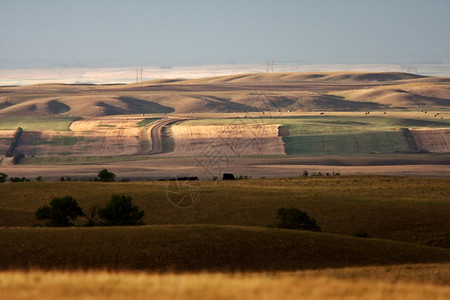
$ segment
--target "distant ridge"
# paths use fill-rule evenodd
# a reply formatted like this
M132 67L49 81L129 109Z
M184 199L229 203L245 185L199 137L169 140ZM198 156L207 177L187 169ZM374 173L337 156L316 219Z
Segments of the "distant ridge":
M258 112L267 111L365 111L386 109L437 108L450 108L450 78L421 76L414 74L395 72L298 72L296 73L252 73L187 80L173 79L155 80L123 85L49 84L9 87L0 87L0 117L81 116L96 116L149 113L226 113L248 111Z
M280 73L256 74L252 73L236 75L222 76L190 80L185 83L242 83L258 83L265 82L288 83L292 83L308 81L321 82L319 81L327 82L331 81L342 82L380 82L391 81L408 80L427 77L415 74L396 72L296 72L294 73Z

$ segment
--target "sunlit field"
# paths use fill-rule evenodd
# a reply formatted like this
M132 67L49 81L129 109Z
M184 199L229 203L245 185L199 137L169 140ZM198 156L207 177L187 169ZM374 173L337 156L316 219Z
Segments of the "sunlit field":
M385 268L344 269L285 273L238 273L232 274L220 273L176 274L172 273L154 274L130 272L66 272L56 271L48 272L36 271L26 272L16 271L0 273L0 296L5 299L125 299L222 299L314 299L446 299L450 297L450 287L444 282L440 282L437 274L444 274L448 277L449 264L445 265L418 266L396 266ZM408 269L414 272L412 280L408 275Z

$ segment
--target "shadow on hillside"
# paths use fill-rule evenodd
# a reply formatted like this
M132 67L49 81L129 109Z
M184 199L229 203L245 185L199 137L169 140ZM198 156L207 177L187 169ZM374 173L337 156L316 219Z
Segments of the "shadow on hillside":
M107 115L136 114L149 113L171 113L175 111L172 107L163 106L157 103L152 102L138 99L129 97L120 97L119 100L125 104L125 108L114 106L103 102L99 102L97 106L101 106L105 108L104 114Z
M8 107L13 105L12 103L8 101L3 101L5 102L1 102L0 105L0 110L1 110Z
M69 106L56 100L52 100L47 103L47 107L49 111L53 114L59 114L67 112L71 109Z
M367 102L346 100L344 97L332 95L324 95L319 98L313 100L313 103L316 109L327 110L336 110L349 111L372 110L388 108L386 107L388 106L374 102Z
M231 101L227 99L209 95L207 96L197 95L192 97L201 100L204 102L204 110L214 112L235 112L257 111L257 109L253 107L239 103Z

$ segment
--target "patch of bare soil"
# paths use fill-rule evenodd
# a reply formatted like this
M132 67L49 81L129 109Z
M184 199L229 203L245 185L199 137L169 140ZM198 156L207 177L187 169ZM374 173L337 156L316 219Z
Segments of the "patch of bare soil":
M18 146L16 152L20 152L28 156L47 156L64 155L87 156L104 156L127 155L139 154L144 151L151 149L151 139L150 135L151 124L143 127L137 127L137 123L143 119L143 117L122 117L102 117L79 120L72 123L70 127L71 131L24 131L22 135Z
M450 152L450 129L411 129L410 131L414 138L417 148L417 150L422 151L441 153Z
M269 125L253 124L231 124L229 125L213 125L195 126L175 125L171 127L171 135L175 144L174 151L170 154L177 155L202 155L209 156L232 155L285 155L284 145L282 138L278 136L278 129L279 125L273 124Z
M71 124L70 129L75 136L81 138L79 147L80 146L84 149L85 155L125 155L136 154L140 152L141 138L141 134L148 128L143 128L137 127L137 123L143 119L142 117L105 117L101 118L95 118L77 121Z

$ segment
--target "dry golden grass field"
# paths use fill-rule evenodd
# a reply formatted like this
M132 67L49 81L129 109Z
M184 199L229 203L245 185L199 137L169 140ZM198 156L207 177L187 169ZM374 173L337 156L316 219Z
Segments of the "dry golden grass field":
M372 299L376 300L387 299L448 299L450 292L449 284L441 283L439 277L443 274L448 274L449 264L442 265L410 265L386 267L356 268L285 273L242 273L228 274L220 273L176 274L172 273L156 274L129 272L44 272L40 271L22 272L0 272L0 296L6 299L160 299L270 299L278 298L285 299Z
M450 261L448 216L450 212L448 179L438 178L336 176L330 177L226 181L204 181L177 186L167 182L112 183L78 182L5 183L0 185L1 202L0 219L5 222L0 230L0 297L7 299L117 299L121 298L196 299L272 299L275 295L288 299L303 297L311 299L445 299L449 297ZM130 227L89 227L55 228L33 227L42 223L32 219L34 210L54 196L73 195L83 209L106 202L111 193L128 194L146 212L146 226ZM292 230L283 230L266 227L275 221L275 212L280 206L301 208L315 218L325 232L321 233ZM170 190L181 194L196 191L199 197L193 206L182 208L172 205ZM365 233L367 238L354 237Z
M49 83L25 86L0 86L0 172L12 177L27 177L33 182L0 183L0 299L121 299L125 298L190 299L382 299L450 299L450 197L450 87L448 78L419 76L405 73L317 72L303 73L247 74L188 80L158 80L132 84L86 85ZM35 218L34 211L55 197L73 196L85 211L106 203L113 194L129 195L145 213L145 226L127 227L84 227L86 220L81 217L72 228L49 228ZM317 221L323 232L312 232L272 228L279 207L295 207L306 212ZM89 182L103 167L115 173L119 183ZM251 180L221 181L222 174L227 172ZM201 181L156 181L196 175Z

